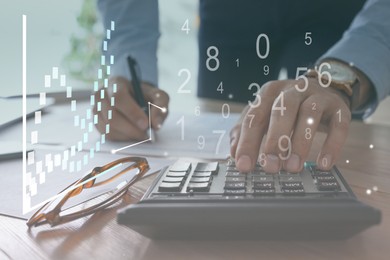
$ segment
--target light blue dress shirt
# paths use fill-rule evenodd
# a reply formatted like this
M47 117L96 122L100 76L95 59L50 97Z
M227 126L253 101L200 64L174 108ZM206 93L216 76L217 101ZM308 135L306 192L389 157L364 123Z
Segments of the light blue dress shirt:
M110 28L111 20L115 22L116 26L108 45L107 54L115 56L115 62L111 69L111 75L120 76L130 79L130 74L126 59L129 54L136 59L140 67L141 75L142 80L157 86L158 77L157 64L157 49L158 39L160 35L159 30L159 23L158 0L98 0L98 7L102 16L105 28Z
M377 96L375 100L359 111L354 111L354 114L365 118L374 112L380 101L390 94L390 0L368 0L362 9L353 21L349 29L344 34L341 40L337 42L334 46L325 53L322 58L328 57L340 59L348 63L353 63L355 67L359 69L368 76L375 88Z
M359 111L355 111L354 115L365 118L373 113L380 101L390 94L390 0L367 0L363 8L355 18L350 27L339 41L320 58L336 58L352 64L368 76L376 89L376 98L369 104ZM130 54L138 61L142 74L142 80L158 86L157 57L157 44L159 36L159 17L157 0L98 0L98 7L102 15L105 27L109 28L112 19L117 24L115 34L112 38L108 48L108 54L115 56L116 62L112 69L112 75L122 76L130 79L129 73L126 62L126 57ZM328 11L331 20L331 10Z

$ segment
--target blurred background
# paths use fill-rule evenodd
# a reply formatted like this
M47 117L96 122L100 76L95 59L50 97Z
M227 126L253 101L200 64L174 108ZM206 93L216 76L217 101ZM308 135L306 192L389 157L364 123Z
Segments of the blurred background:
M0 97L20 95L22 90L22 14L27 15L27 91L29 95L41 92L44 87L44 75L50 74L53 67L59 67L59 74L67 74L67 85L72 87L82 97L87 95L93 88L92 82L97 76L96 70L99 65L101 40L103 30L98 12L96 10L96 0L69 0L65 1L53 0L37 0L33 1L21 0L15 0L3 5L0 17L0 29L3 35L0 39L1 75L2 80ZM165 1L159 0L161 37L158 51L159 85L171 95L171 106L178 106L183 104L176 93L177 89L184 80L178 76L178 71L183 68L190 69L191 77L186 89L191 89L191 94L186 101L187 105L195 103L198 54L197 44L198 6L198 0L173 0ZM373 115L365 121L369 123L390 125L390 98L387 98ZM60 97L65 94L65 88L55 86L44 90L54 96ZM180 29L188 18L190 31L186 33Z

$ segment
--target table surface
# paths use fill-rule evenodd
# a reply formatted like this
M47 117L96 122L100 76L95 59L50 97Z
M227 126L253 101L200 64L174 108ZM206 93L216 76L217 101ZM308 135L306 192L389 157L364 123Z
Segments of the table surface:
M91 216L52 229L47 226L39 227L28 231L24 220L4 216L0 216L0 259L31 259L185 259L252 259L262 257L270 259L387 259L390 251L390 130L387 126L367 125L360 122L353 122L350 129L350 133L343 151L342 157L337 165L359 199L364 202L382 211L382 221L380 225L371 228L347 240L339 241L166 241L154 241L147 238L126 227L121 226L116 223L116 210L125 204L137 202L155 176L147 177L131 189L124 202L115 208L106 210ZM314 141L314 152L323 139L321 135ZM378 187L378 191L367 194L365 190ZM370 144L374 145L373 149L369 148ZM311 158L316 155L312 153Z

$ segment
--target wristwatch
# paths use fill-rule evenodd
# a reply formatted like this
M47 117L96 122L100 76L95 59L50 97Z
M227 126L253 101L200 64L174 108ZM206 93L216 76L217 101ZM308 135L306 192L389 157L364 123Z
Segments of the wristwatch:
M345 93L348 97L350 101L350 105L351 111L357 108L359 104L360 81L354 68L352 64L348 64L344 62L334 59L328 59L326 60L322 60L318 67L317 65L314 70L308 70L305 75L309 78L319 78L323 84L327 85L329 82L329 73L331 76L331 81L329 86Z

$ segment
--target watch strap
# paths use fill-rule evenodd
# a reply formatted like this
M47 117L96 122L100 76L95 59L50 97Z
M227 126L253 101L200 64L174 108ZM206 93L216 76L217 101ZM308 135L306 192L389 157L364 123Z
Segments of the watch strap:
M337 89L344 92L347 96L351 97L353 94L352 86L350 84L341 82L337 82L332 80L330 84L330 87ZM318 78L324 83L327 84L329 81L328 77L323 77L319 78L319 77L320 73L317 71L313 69L309 69L305 74L306 77L309 78Z

